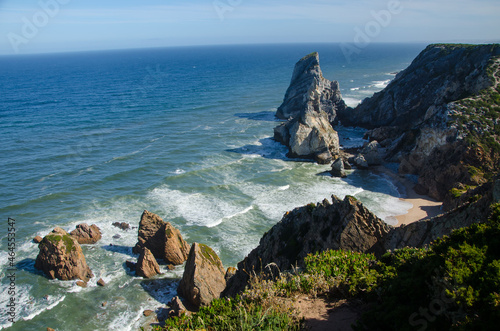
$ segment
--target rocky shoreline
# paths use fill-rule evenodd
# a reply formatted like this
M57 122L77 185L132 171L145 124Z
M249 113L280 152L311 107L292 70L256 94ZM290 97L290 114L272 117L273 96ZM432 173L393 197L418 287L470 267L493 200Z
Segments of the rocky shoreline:
M382 91L367 99L354 109L347 107L342 99L338 82L325 79L321 72L318 53L312 53L299 60L295 66L290 85L275 116L285 121L274 129L274 138L289 148L288 157L308 158L322 164L332 164L331 176L345 177L347 168L367 169L384 174L404 187L405 199L413 205L408 214L398 216L398 227L388 225L350 195L342 199L335 197L288 211L279 222L263 235L258 246L235 268L225 268L216 253L203 243L188 244L177 229L146 209L142 214L138 229L138 241L132 252L140 255L136 264L127 260L127 266L139 276L146 278L155 277L160 271L158 260L172 268L184 264L184 272L177 289L179 296L171 300L165 317L179 315L209 304L215 297L232 297L244 290L252 273L273 276L272 264L283 270L303 266L305 255L330 249L343 250L380 255L388 251L405 247L424 247L443 235L449 235L453 230L487 220L488 206L500 200L500 180L497 175L500 157L499 126L497 108L475 108L476 114L482 112L493 118L472 126L459 122L466 116L472 117L471 101L499 88L500 76L499 64L500 45L461 46L457 45L430 45ZM50 278L64 280L79 279L79 285L84 286L93 275L85 260L80 244L95 244L101 237L100 229L93 225L81 224L70 233L58 228L43 238L38 238L40 252L36 259L35 267L41 270ZM342 150L335 127L340 121L345 125L358 126L370 129L365 137L370 141L358 149ZM399 163L398 174L383 166L387 162ZM406 178L405 173L418 176L417 185ZM117 223L117 227L126 230L129 224Z

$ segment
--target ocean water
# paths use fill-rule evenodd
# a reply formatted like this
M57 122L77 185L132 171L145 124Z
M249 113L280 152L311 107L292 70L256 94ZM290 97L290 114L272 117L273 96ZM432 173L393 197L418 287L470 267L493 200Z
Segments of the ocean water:
M137 239L137 227L143 210L153 211L177 227L188 242L203 242L214 248L226 267L233 266L255 247L263 233L279 221L285 212L302 205L336 196L354 195L389 224L395 224L394 216L404 213L412 206L399 200L400 192L388 178L365 171L354 171L345 179L331 178L326 172L330 166L286 158L286 149L272 139L273 129L279 123L273 116L288 86L295 62L310 52L318 51L325 78L338 80L345 100L351 107L386 86L398 71L403 70L426 45L400 44L373 44L347 62L338 44L298 44L285 45L215 46L0 57L0 215L1 219L0 268L0 327L9 330L36 330L51 327L58 330L136 330L143 322L142 311L165 305L175 294L182 267L170 271L161 265L163 274L149 281L136 277L124 267L125 261L138 259L131 251ZM74 281L49 280L33 266L39 249L31 238L45 235L58 225L69 232L82 222L99 225L104 236L97 244L83 246L87 262L95 276L86 288L77 287ZM15 219L15 296L9 294L8 217ZM340 127L339 131L345 148L363 144L363 130ZM16 303L15 324L9 322L6 306L12 296ZM112 226L112 222L128 222L133 228L125 232ZM95 284L101 278L108 284L102 288Z

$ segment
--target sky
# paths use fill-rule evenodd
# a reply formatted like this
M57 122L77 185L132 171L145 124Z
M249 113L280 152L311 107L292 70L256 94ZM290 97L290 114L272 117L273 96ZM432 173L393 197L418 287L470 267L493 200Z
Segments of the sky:
M487 43L500 41L500 0L265 0L0 0L0 55L115 49L198 45L311 42L344 43L360 48L371 42L421 42L425 43L444 42Z

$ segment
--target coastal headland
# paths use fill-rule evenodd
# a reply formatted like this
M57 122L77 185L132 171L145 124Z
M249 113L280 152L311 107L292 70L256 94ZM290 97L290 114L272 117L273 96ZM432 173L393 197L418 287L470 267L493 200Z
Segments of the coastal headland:
M184 265L184 273L177 290L180 297L174 297L152 325L159 329L173 327L193 328L211 323L222 329L232 320L244 315L252 329L271 327L297 329L305 326L299 317L301 304L304 310L319 303L308 298L323 297L318 311L330 304L336 307L337 318L326 317L326 322L334 324L347 313L351 322L359 321L359 328L370 328L370 321L361 313L376 314L370 305L378 300L382 309L394 303L375 296L380 292L391 298L401 296L409 276L422 293L445 295L440 297L440 313L425 322L447 328L462 322L482 326L483 316L497 316L498 293L488 298L482 294L463 294L462 288L478 286L475 282L461 279L459 285L444 283L455 275L448 265L449 254L464 257L465 262L472 254L467 250L478 242L476 232L496 231L500 193L499 165L500 155L500 45L437 45L429 46L382 91L365 100L355 108L348 107L342 99L338 82L324 78L319 63L319 53L310 53L297 62L282 104L275 115L284 121L274 129L274 139L288 148L288 157L312 160L321 164L332 164L331 176L345 178L351 169L370 171L389 177L399 189L402 199L413 205L406 214L397 216L398 226L391 226L378 217L353 196L338 197L333 195L286 212L282 219L263 235L258 245L236 267L225 268L213 249L201 243L187 244L180 232L155 214L144 210L138 230L138 242L133 251L141 256L136 264L127 260L126 265L139 276L150 279L160 272L156 258L173 265ZM51 278L80 280L83 288L93 273L87 266L76 236L57 228L42 240L36 266ZM366 128L366 144L344 151L335 127L339 124ZM482 265L471 272L489 274L498 271L498 256L484 248ZM88 233L100 230L94 226L83 225L78 228L87 244L100 239L100 233L93 240ZM417 324L419 315L407 318L405 311L395 319L398 326ZM425 298L410 304L409 312L427 303ZM387 323L388 310L379 313L380 323ZM74 259L79 265L78 270L67 270ZM464 296L473 297L474 304L464 305ZM483 286L489 291L497 284L493 281ZM317 320L318 316L312 313L308 320ZM487 233L484 238L493 240L494 236ZM412 275L405 274L406 267L412 270ZM398 164L396 171L387 164ZM362 302L345 309L354 302Z

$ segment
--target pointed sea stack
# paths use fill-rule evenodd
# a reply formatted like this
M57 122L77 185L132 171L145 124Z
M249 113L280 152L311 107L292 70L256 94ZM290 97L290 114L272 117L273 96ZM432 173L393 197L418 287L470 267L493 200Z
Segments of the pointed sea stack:
M324 111L328 116L330 123L335 121L337 111L343 111L346 107L341 95L337 81L330 81L323 77L319 62L319 55L316 51L299 60L295 66L290 84L286 92L283 102L277 111L276 116L281 119L285 119L296 118L308 108L308 103L313 101L313 107L317 112Z
M301 59L295 66L290 85L285 95L283 104L277 109L276 117L289 120L274 129L274 139L289 147L288 157L313 159L319 163L324 164L331 162L339 153L339 141L337 132L332 128L332 123L336 121L337 111L343 111L346 107L339 90L338 82L325 79L322 74L319 64L319 56L317 52L308 55Z

